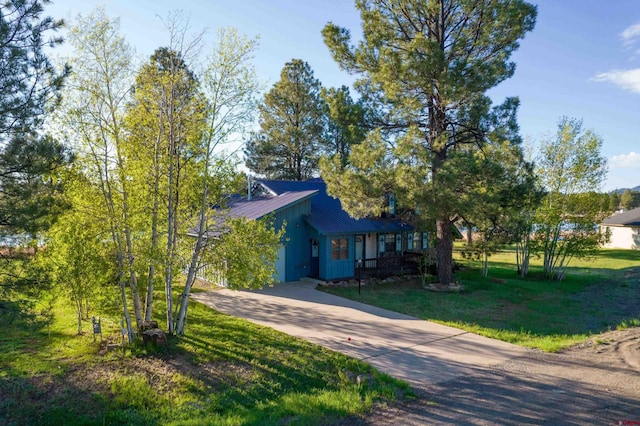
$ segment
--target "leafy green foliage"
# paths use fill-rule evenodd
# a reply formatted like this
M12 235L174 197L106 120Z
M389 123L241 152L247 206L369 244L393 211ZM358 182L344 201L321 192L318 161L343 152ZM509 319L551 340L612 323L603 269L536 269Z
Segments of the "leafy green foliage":
M609 211L613 213L614 212L618 210L620 206L620 198L621 198L619 194L615 192L613 192L609 194Z
M62 38L47 38L49 33L55 32L63 26L63 21L41 16L48 1L34 0L10 0L3 3L0 9L0 94L0 142L5 143L9 137L39 128L49 107L59 99L59 91L69 70L66 66L60 73L56 72L43 50L46 46L55 47L62 43Z
M45 46L55 47L63 43L61 38L47 38L62 26L64 22L41 16L48 1L30 0L10 0L0 4L0 235L3 247L0 256L0 310L7 321L31 322L48 311L45 300L40 300L41 291L50 285L46 271L40 269L32 261L38 247L37 238L55 222L58 216L68 207L61 197L64 187L59 175L71 162L73 157L67 149L50 136L41 133L43 120L59 99L61 86L69 71L68 66L56 73L44 51Z
M190 239L185 239L191 255L184 256L188 263L184 288L180 298L180 307L176 320L176 332L184 335L189 295L208 250L212 247L216 252L224 239L211 238L216 234L216 225L221 225L211 207L224 205L229 194L234 193L241 176L235 171L236 163L228 159L227 154L217 154L216 150L221 149L246 133L252 121L257 105L257 93L259 86L254 67L251 62L252 55L257 45L257 40L244 38L233 29L227 28L218 32L218 42L209 58L210 63L204 73L202 85L207 99L205 117L206 126L199 150L200 154L195 161L199 177L193 181L193 188L198 195L195 202L197 223L191 223ZM218 270L233 277L233 282L239 287L260 285L262 267L269 267L268 262L276 260L268 254L276 249L277 243L252 246L235 246L234 255L246 256L248 269L251 274L247 280L237 279L235 272L243 266L234 261L230 268L225 260L215 262ZM236 236L242 239L253 239L251 226L237 227L225 223ZM256 257L258 266L251 262Z
M502 244L520 241L524 233L528 232L528 220L526 212L534 210L543 196L543 191L538 187L532 164L524 160L520 148L508 142L487 145L458 167L464 172L460 183L466 188L460 190L460 200L467 206L459 212L466 226L474 229L473 240L468 243L466 254L484 259L483 276L488 274L488 256L497 251Z
M87 320L90 315L90 306L99 306L98 302L105 297L115 297L115 291L105 291L117 281L117 273L114 267L112 252L104 249L105 229L91 217L70 210L64 215L60 219L47 233L47 245L37 258L38 265L48 270L57 294L65 296L71 301L76 311L78 330L78 335L83 332L83 320Z
M56 171L69 163L72 158L68 151L50 136L40 136L36 133L40 128L46 114L58 99L61 86L69 70L65 69L57 74L43 50L45 46L55 47L63 42L60 38L47 39L47 35L60 29L64 23L42 15L46 1L32 0L3 2L0 11L0 112L0 186L2 194L0 201L0 234L4 236L26 233L33 237L49 226L64 206L57 199L62 187L55 175Z
M125 113L132 82L132 67L133 51L119 33L119 20L108 18L104 9L98 9L86 17L79 15L76 23L69 32L69 39L74 49L74 56L69 60L76 71L70 77L69 82L58 118L61 132L76 149L79 166L98 196L93 199L105 227L106 243L115 254L122 311L125 318L130 342L134 337L134 328L129 310L129 301L124 286L130 285L135 319L139 325L142 320L141 305L133 252L134 214L130 198L131 190L127 167L127 157L124 147L127 135L125 124ZM93 195L94 191L89 189L88 194Z
M0 178L2 193L0 200L0 234L5 235L27 234L34 238L41 232L47 229L67 206L62 200L63 183L60 178L60 172L74 160L69 150L49 136L40 137L30 133L13 136L0 153Z
M127 174L135 177L131 183L132 194L130 207L137 216L136 232L143 236L142 250L150 256L141 259L142 267L148 268L146 318L150 318L151 314L155 271L162 268L167 302L172 300L172 286L178 269L186 260L178 256L179 235L187 232L193 224L189 219L196 213L200 198L200 177L208 174L199 164L207 154L202 144L205 123L206 103L195 75L189 68L183 57L185 52L163 47L157 49L136 76L136 89L126 117L128 127L133 130L133 137L127 140L125 149L132 161L125 165ZM169 333L173 333L173 308L169 302L166 313Z
M366 122L366 110L361 99L355 103L350 95L349 89L346 85L336 89L337 88L322 89L321 95L324 102L324 111L326 122L326 155L330 157L336 156L342 160L343 167L348 160L351 149L351 147L362 142L366 136L367 125Z
M314 77L309 64L299 59L294 59L284 65L280 79L264 97L264 101L260 108L260 131L254 134L247 143L245 151L247 167L254 172L265 176L270 179L305 180L318 174L318 161L323 151L325 143L323 116L324 105L321 96L321 82Z
M137 73L132 73L132 50L119 34L118 21L108 18L102 9L85 18L81 16L69 35L78 55L71 60L78 72L72 75L70 87L58 120L63 134L75 143L78 153L78 166L86 175L85 190L92 202L88 203L77 197L73 201L79 224L100 218L99 226L94 235L102 235L102 256L116 262L116 275L109 277L120 285L121 306L133 342L133 328L129 312L131 302L137 325L153 317L156 285L164 284L167 332L184 334L190 290L207 254L220 248L212 236L217 232L214 206L223 206L227 197L236 191L240 179L233 156L220 150L246 133L256 110L258 85L251 59L258 40L245 38L231 28L219 31L217 43L201 75L190 68L188 47L180 43L179 17L172 18L170 47L159 47ZM228 255L273 261L272 251L278 249L275 242L261 258L262 243L254 246L236 244L236 250ZM234 277L237 286L259 286L258 280L267 277L263 283L272 281L271 274L263 274L258 264L250 264L250 276ZM179 271L186 271L186 280L178 309L173 307L173 286L183 278ZM94 242L91 235L80 233L75 236L86 240L89 248ZM67 235L62 231L55 238L69 239L74 231L69 226ZM252 226L237 226L237 232L253 232ZM244 234L237 237L251 242L253 236ZM232 274L243 264L233 261Z
M640 207L640 192L631 190L627 188L619 197L619 206L627 210L634 209L632 208ZM617 205L616 208L617 210Z
M258 92L262 91L262 86L259 82L255 67L252 62L254 52L259 48L259 37L249 38L239 33L236 29L230 27L217 30L217 42L207 59L207 66L201 78L202 88L208 101L206 137L210 140L212 148L219 150L226 147L234 142L244 142L248 127L254 124L258 103Z
M488 144L508 142L516 146L520 143L515 115L519 101L512 98L493 108L485 92L511 76L516 66L508 60L522 37L534 27L536 8L523 1L492 1L442 0L426 2L420 0L402 1L363 0L356 3L361 15L363 40L354 48L349 31L330 23L323 30L324 41L341 68L359 76L356 86L371 113L373 130L357 149L353 149L346 167L335 161L323 163L322 172L331 194L339 197L349 213L359 216L376 213L382 208L367 200L383 200L386 193L394 192L400 205L410 208L416 207L435 224L440 283L451 283L452 245L451 225L465 210L464 194L471 200L477 192L469 188L475 177L465 165L473 156L473 152ZM483 182L485 190L497 182L493 181Z
M75 335L74 312L68 305L56 305L54 321L48 334L45 329L6 326L0 339L0 423L89 425L114 424L182 424L275 425L287 423L306 424L330 423L346 416L364 413L375 401L397 399L397 392L410 393L408 386L372 369L369 365L270 329L219 313L198 303L190 303L190 336L169 338L169 348L162 351L139 347L133 350L98 353L98 344L91 335L79 336ZM102 311L104 337L113 343L114 332L119 334L117 318ZM372 375L374 379L370 386L360 386L348 380L343 371Z
M581 121L564 117L560 119L555 137L544 141L537 163L541 183L548 192L535 215L534 221L536 225L532 242L532 249L543 253L545 274L550 278L561 280L564 276L564 270L571 259L593 255L598 248L607 241L608 236L600 231L597 226L609 213L599 200L599 195L593 191L598 189L606 176L607 168L606 159L601 156L602 139L590 130L583 131Z
M258 220L249 220L245 218L235 218L227 217L223 211L219 219L221 227L218 231L220 235L209 243L210 247L203 251L202 268L208 269L212 273L220 274L220 280L228 287L233 289L250 288L260 288L266 285L273 285L276 281L275 263L279 245L284 235L284 229L276 230L268 219ZM217 282L216 278L211 280Z

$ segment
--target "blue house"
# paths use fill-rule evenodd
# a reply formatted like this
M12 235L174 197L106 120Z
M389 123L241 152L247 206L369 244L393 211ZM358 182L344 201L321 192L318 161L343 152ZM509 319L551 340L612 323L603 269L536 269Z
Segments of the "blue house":
M268 216L273 218L277 230L285 223L285 237L279 248L276 268L278 281L295 281L307 276L327 280L349 279L356 276L356 268L371 269L392 269L409 252L418 252L428 248L427 232L416 232L411 225L396 218L371 218L355 219L342 209L340 201L327 194L325 182L320 178L306 181L284 181L260 180L253 188L250 196L232 201L229 206L231 216L241 216L257 220Z

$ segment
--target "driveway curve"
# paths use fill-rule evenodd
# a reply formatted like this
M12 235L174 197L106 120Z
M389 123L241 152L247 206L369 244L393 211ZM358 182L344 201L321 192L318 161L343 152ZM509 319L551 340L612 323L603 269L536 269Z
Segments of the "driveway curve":
M432 385L493 367L530 352L521 347L475 334L353 301L315 290L316 283L301 281L283 284L257 291L235 291L224 289L201 293L194 293L191 297L221 312L246 319L252 322L273 328L369 363L379 370L406 381L416 388Z
M346 418L338 424L347 426L437 425L612 425L640 425L640 369L616 356L618 345L610 351L613 357L600 359L597 352L590 350L573 353L550 354L532 350L346 299L315 290L316 283L303 281L283 284L257 291L240 291L222 290L192 294L192 298L222 312L282 331L367 362L380 370L410 383L417 392L418 398L389 406L382 404L366 417ZM631 332L622 344L635 363L640 353L640 333Z

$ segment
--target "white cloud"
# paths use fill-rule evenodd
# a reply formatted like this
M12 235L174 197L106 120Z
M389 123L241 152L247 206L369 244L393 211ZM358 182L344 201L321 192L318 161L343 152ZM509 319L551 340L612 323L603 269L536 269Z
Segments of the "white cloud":
M638 23L628 27L619 34L620 37L625 45L632 44L640 35L640 23Z
M633 168L640 169L640 153L633 152L629 152L631 153L612 156L609 160L609 164L610 168L614 169L627 168Z
M603 188L607 191L623 188L633 188L640 185L640 153L634 152L633 151L628 153L619 155L614 155L608 159L609 171L606 183Z
M613 83L622 88L636 93L640 93L640 67L635 69L623 70L614 70L597 74L592 80L600 82L604 81Z
M593 77L591 81L602 82L610 82L620 87L625 90L640 94L640 68L636 68L634 69L616 69L600 73ZM640 41L640 22L623 29L619 36L624 46L628 48ZM634 52L634 55L640 55L640 49Z

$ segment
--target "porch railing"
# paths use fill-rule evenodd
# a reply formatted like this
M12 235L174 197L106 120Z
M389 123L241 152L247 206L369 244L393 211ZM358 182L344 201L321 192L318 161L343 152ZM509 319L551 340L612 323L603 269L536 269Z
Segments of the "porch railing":
M402 254L386 256L375 258L363 259L355 261L355 267L356 275L360 274L361 277L380 276L388 276L406 273L415 273L419 271L419 263L422 253L406 252Z

